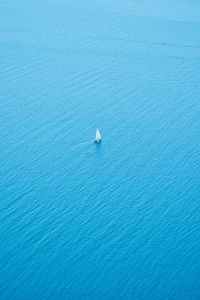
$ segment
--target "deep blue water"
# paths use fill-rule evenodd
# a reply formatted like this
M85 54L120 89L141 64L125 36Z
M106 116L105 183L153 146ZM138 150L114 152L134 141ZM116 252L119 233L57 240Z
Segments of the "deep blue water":
M200 148L199 140L200 124L200 2L193 0L152 0L148 1L80 0L28 0L0 0L0 177L0 300L68 299L83 300L114 299L159 300L166 299L195 300L200 299ZM104 141L99 145L92 144L96 128L100 128Z

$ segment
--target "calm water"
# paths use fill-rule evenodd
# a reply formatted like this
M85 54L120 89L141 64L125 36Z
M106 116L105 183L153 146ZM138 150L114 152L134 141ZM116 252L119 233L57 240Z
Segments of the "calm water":
M0 0L0 77L1 81L0 98L0 173L1 177L0 200L0 300L70 299L75 300L122 299L131 300L200 299L200 185L200 146L199 142L200 116L200 3L194 0L153 0L149 1L79 0L28 0ZM100 128L104 139L100 146L92 143L96 128Z

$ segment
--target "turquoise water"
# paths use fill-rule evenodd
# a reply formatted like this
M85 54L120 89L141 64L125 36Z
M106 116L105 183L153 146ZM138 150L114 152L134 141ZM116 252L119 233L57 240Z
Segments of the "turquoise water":
M200 147L199 143L200 121L200 5L198 1L166 1L158 0L144 1L112 0L44 1L0 0L0 77L1 81L0 98L0 161L1 167L0 210L1 214L0 239L0 300L71 299L75 300L120 299L152 300L163 299L200 299L200 217L200 174ZM99 146L92 143L97 127L101 130L103 141Z

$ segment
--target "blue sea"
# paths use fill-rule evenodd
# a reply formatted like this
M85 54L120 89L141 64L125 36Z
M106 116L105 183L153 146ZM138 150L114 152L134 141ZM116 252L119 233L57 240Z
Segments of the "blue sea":
M0 7L0 300L200 300L200 87L200 2L196 0L114 0L1 0ZM98 127L104 140L99 144L93 143L95 132Z

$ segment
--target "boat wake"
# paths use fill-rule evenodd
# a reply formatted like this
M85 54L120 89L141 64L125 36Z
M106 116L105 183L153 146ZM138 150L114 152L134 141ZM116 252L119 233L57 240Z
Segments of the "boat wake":
M90 145L92 143L94 143L94 140L89 140L91 141L83 142L77 145L79 148L79 146Z
M74 146L74 150L79 149L79 148L89 146L94 143L94 140L89 140L91 141L82 142Z

